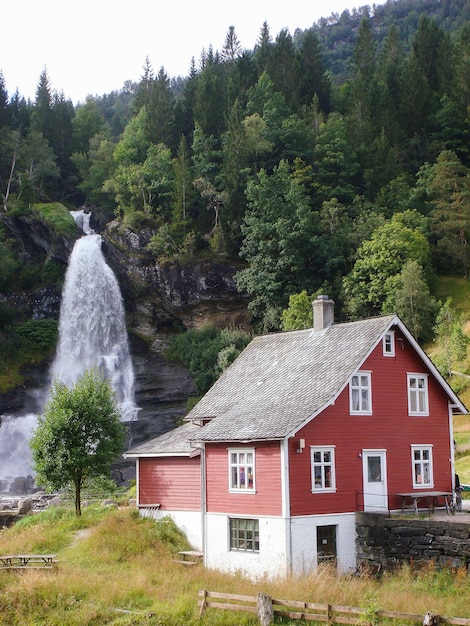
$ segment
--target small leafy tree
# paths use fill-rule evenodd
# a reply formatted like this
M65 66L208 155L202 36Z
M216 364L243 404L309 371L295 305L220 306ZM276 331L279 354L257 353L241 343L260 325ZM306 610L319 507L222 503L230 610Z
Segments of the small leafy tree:
M364 241L358 249L357 256L353 269L344 279L343 283L345 302L350 316L354 319L380 314L383 306L389 295L396 287L396 281L406 263L413 260L424 270L424 277L430 276L430 246L425 234L425 219L415 211L406 211L394 215L375 230L369 239Z
M462 327L462 321L453 307L452 299L448 298L441 308L436 318L435 333L435 341L439 349L439 354L436 360L436 364L443 375L449 380L452 376L452 367L454 363L465 361L467 354L467 348L469 341L468 337L464 333Z
M289 305L287 309L284 309L281 316L282 330L286 331L291 330L297 330L311 328L313 323L312 297L309 297L306 290L302 290L300 293L292 294L289 298Z
M115 396L110 383L97 372L87 370L71 389L59 380L54 383L51 398L45 407L44 414L38 418L38 424L30 443L37 480L39 484L52 489L61 489L71 484L74 488L75 496L75 511L77 516L81 516L81 489L86 479L108 473L112 462L121 453L124 440L124 429Z
M416 338L420 341L432 339L434 324L439 307L437 301L432 297L425 277L423 268L414 260L410 260L405 265L400 274L392 281L395 286L390 292L382 308L382 313L397 313L405 323Z

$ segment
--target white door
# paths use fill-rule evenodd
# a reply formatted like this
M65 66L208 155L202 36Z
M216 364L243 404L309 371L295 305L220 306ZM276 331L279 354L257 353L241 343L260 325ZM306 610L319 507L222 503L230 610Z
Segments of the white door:
M364 504L364 511L375 512L383 512L388 511L387 482L386 461L386 450L362 450L363 468Z

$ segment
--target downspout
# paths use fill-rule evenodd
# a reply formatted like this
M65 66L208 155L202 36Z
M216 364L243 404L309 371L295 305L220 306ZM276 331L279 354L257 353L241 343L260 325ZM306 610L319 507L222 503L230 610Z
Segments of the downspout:
M286 545L286 550L287 570L289 575L292 575L293 569L292 538L292 521L290 511L290 490L289 467L289 448L288 444L289 440L287 437L281 441L281 478L282 500L282 516L286 524L286 535L285 539Z
M206 566L206 547L207 543L206 532L206 462L205 445L204 442L201 446L200 461L200 469L201 491L201 530L202 535L201 537L202 543L203 561Z
M449 422L450 444L450 460L451 468L452 494L452 500L455 505L455 453L454 440L453 419L453 415L452 406L449 402L448 406L449 416Z
M140 482L139 478L140 470L139 457L137 457L136 460L136 506L138 511L140 511L139 504L140 506Z

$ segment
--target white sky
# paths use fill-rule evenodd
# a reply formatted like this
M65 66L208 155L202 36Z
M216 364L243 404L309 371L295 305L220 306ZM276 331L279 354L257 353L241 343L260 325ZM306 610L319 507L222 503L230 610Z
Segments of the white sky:
M18 87L20 95L33 100L41 72L46 68L52 89L64 92L65 97L75 102L84 101L87 95L102 95L121 88L126 80L137 81L142 77L145 60L147 55L155 73L163 66L169 77L187 76L192 56L198 62L203 48L207 50L211 44L214 50L221 50L229 27L233 25L243 49L253 49L264 21L268 23L273 40L283 27L293 35L296 28L307 29L321 17L328 17L334 12L340 13L346 8L360 7L374 2L347 0L298 0L294 2L279 0L228 0L129 0L80 0L72 3L68 0L8 0L2 8L2 27L0 37L0 69L3 73L8 94L12 96ZM386 0L378 0L374 4L383 4Z

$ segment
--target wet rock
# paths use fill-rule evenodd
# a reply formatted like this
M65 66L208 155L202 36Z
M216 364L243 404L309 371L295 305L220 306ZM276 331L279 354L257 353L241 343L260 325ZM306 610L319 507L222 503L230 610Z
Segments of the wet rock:
M33 507L31 499L20 499L18 503L17 510L17 514L20 515L25 515L32 511Z

